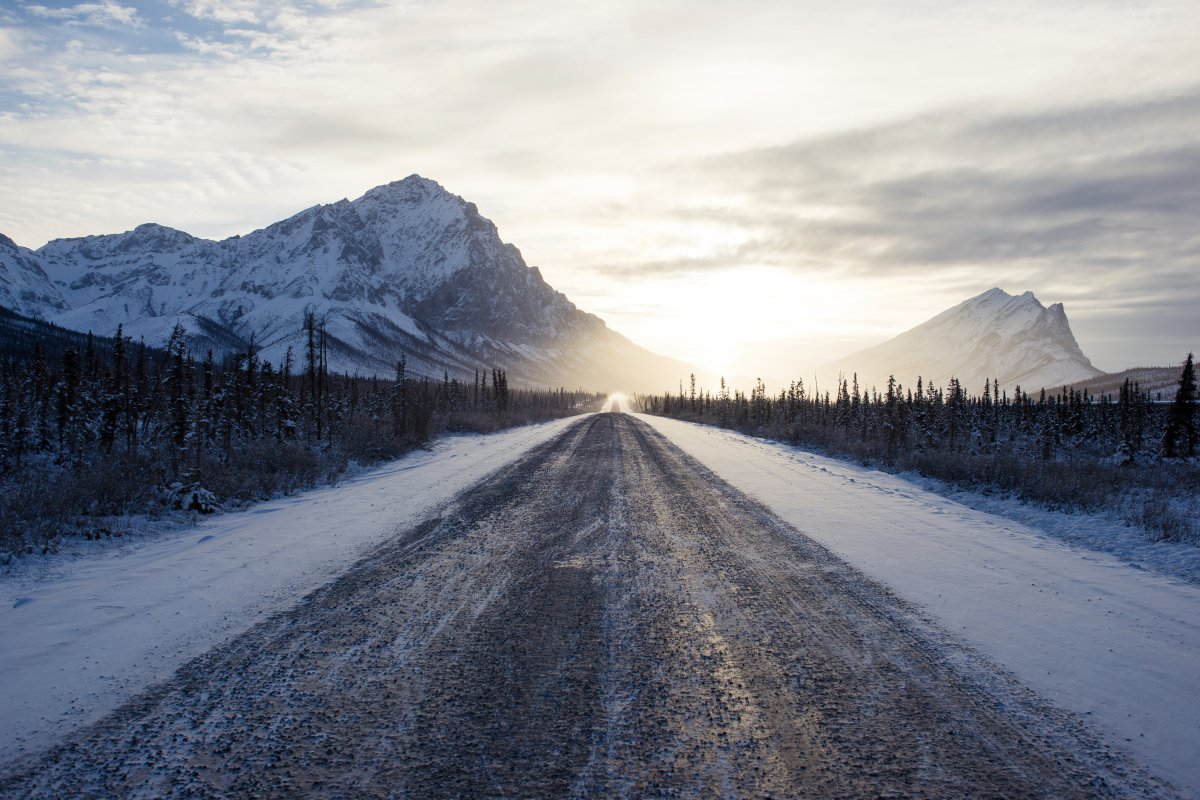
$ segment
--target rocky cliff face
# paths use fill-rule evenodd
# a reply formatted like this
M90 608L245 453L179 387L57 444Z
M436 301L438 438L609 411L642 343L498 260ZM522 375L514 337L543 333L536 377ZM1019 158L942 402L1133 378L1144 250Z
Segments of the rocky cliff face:
M356 200L316 206L251 234L215 242L151 223L122 234L55 240L35 252L14 247L24 261L0 254L12 283L30 299L17 310L38 315L70 328L111 334L120 322L127 333L159 344L178 322L188 328L194 348L222 353L244 348L252 335L262 357L279 364L291 346L298 361L306 312L324 320L330 343L330 367L347 372L389 374L402 353L416 373L470 376L474 370L501 366L513 382L606 388L661 389L689 369L637 347L549 286L474 206L430 180L415 175L371 190Z
M986 380L998 380L1002 389L1010 390L1017 385L1032 393L1044 387L1054 389L1102 374L1083 353L1075 340L1062 305L1043 306L1030 291L1014 297L996 287L962 303L880 345L853 354L821 367L817 372L822 386L832 386L840 373L848 379L857 372L860 385L883 387L891 374L907 387L914 387L918 375L942 387L954 376L969 393L981 393Z

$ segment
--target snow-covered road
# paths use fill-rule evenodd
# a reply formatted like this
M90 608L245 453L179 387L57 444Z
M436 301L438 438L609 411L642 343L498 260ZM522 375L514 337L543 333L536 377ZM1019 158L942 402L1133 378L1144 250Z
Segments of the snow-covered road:
M1062 708L1081 714L1100 734L1132 751L1143 762L1193 796L1200 796L1200 587L1144 571L1104 554L1071 548L1020 524L967 507L920 488L899 477L732 432L654 416L637 415L719 476L764 504L802 532L907 599L921 605L945 627Z
M948 635L922 613L712 474L642 422L622 413L586 417L422 521L382 543L344 574L286 610L190 661L166 681L65 743L0 775L0 797L349 797L480 798L638 797L741 798L796 797L1053 798L1057 800L1174 797L1091 733Z
M0 585L0 763L43 747L76 728L96 720L147 687L168 678L181 664L298 601L302 596L332 580L387 536L424 518L441 503L555 435L579 419L571 418L494 434L450 437L341 484L265 503L204 522L193 531L141 544L132 551L61 563L46 576L21 576Z
M648 423L713 472L852 565L922 608L943 627L1061 708L1075 712L1095 730L1192 796L1200 796L1200 588L1135 568L1103 554L1070 548L1020 524L963 506L887 474L721 430L642 415ZM355 560L395 532L428 518L446 500L566 430L573 419L486 436L456 437L337 486L269 503L207 521L194 531L140 544L128 552L59 563L48 575L8 578L0 587L0 763L37 750L99 718L153 684L168 680L180 665L243 632L346 572Z

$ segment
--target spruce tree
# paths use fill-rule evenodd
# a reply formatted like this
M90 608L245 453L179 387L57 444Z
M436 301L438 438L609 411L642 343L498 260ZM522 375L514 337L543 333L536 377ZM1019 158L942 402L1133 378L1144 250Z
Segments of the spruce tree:
M80 383L79 364L79 353L74 347L70 347L64 352L62 364L62 380L59 386L57 401L59 441L64 455L72 452L75 443L72 436L72 425L75 415Z
M1168 458L1190 458L1196 454L1197 432L1195 421L1196 387L1193 359L1193 354L1189 353L1184 364L1175 398L1168 410L1168 418L1163 443L1163 455Z
M395 379L392 391L391 400L393 423L393 434L398 438L403 436L406 432L406 415L407 409L406 386L406 357L402 354L395 366Z
M1130 379L1126 378L1119 391L1118 412L1119 455L1123 466L1135 464L1136 456L1141 446L1141 431L1140 418L1137 407L1137 391Z

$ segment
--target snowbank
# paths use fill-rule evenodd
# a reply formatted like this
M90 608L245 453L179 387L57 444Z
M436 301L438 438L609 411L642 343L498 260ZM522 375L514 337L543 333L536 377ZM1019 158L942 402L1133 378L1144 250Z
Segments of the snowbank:
M973 509L923 489L899 477L719 429L653 416L637 415L725 480L768 506L789 523L907 599L923 606L936 620L1056 704L1092 722L1094 729L1188 793L1200 795L1200 587L1139 569L1106 554L1075 549L1018 522Z
M332 579L393 531L421 520L444 501L578 421L576 417L484 436L451 437L333 487L319 489L206 521L193 529L86 560L62 560L45 574L21 574L0 584L0 759L0 763L43 747L76 728L96 720L143 689L170 676L178 666L277 611Z

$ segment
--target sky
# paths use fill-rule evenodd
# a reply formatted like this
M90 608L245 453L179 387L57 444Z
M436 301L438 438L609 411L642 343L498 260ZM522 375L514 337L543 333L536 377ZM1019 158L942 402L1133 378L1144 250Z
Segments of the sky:
M60 2L0 2L0 232L35 249L51 238L126 231L148 220L214 239L246 233L316 204L357 197L372 187L418 172L476 204L555 288L647 348L726 374L788 374L882 341L992 286L1063 304L1083 351L1103 370L1180 362L1200 336L1200 3L1102 0L1046 2L806 2L802 0L409 0L405 2L206 0Z

